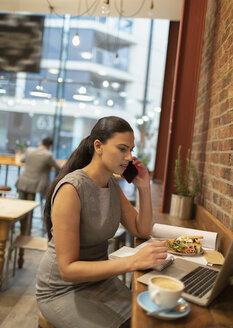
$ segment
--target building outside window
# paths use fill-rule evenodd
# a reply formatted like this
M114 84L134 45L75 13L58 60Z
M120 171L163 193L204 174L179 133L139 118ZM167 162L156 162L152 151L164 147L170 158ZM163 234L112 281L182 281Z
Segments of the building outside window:
M141 137L139 128L142 122L151 121L153 135L150 141L145 145L144 150L150 154L150 160L147 164L149 169L153 169L160 112L169 25L169 20L158 20L103 17L83 17L47 15L44 22L42 59L39 73L15 72L0 72L0 154L13 154L15 149L16 141L21 141L35 147L44 136L53 136L55 141L54 151L56 158L67 159L71 153L85 136L89 134L92 127L98 119L104 116L114 115L122 117L128 121L134 129L137 144ZM76 47L72 44L73 36L77 33L80 37L80 45ZM36 96L35 91L41 91L41 96ZM43 92L47 93L46 97Z

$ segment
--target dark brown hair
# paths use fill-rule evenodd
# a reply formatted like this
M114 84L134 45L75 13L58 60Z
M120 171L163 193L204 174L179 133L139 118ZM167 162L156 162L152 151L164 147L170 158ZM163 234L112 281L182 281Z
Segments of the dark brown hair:
M44 217L46 224L49 240L51 239L51 229L52 225L51 218L51 199L55 188L57 184L65 175L78 169L81 169L88 165L91 161L94 153L94 141L97 139L101 141L104 144L112 137L114 133L133 132L133 130L127 121L119 117L113 116L108 116L100 119L93 128L91 132L90 136L83 139L78 147L70 156L66 163L62 168L57 176L48 189L46 198L46 202L44 212Z
M53 139L49 137L45 137L47 138L42 139L42 141L41 141L44 146L49 147L53 145Z

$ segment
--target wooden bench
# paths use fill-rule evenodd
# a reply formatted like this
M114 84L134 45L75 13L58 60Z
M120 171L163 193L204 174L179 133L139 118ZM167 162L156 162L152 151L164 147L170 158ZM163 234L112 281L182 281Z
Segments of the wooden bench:
M210 213L203 207L199 205L197 205L195 216L195 220L198 225L200 226L202 230L217 232L218 234L219 245L219 249L218 250L225 256L233 238L233 232L229 230L226 226L218 220Z

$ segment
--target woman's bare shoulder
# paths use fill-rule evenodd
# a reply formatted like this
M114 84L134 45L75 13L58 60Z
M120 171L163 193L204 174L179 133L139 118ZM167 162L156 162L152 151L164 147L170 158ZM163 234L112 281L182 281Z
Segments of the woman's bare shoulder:
M79 196L75 187L70 183L66 182L67 183L62 184L60 188L58 190L55 197L54 201L59 199L60 200L63 202L69 200L69 201L74 200L80 199L79 198Z

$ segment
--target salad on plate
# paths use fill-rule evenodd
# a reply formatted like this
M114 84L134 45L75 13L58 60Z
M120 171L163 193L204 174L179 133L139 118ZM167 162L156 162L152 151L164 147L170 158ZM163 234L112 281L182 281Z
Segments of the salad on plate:
M189 236L181 235L181 236L175 239L169 239L167 240L167 244L168 252L179 255L199 255L203 254L203 252L202 243L198 240L204 238L201 236Z

